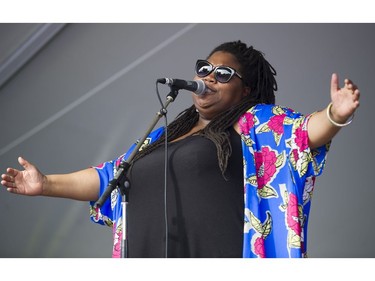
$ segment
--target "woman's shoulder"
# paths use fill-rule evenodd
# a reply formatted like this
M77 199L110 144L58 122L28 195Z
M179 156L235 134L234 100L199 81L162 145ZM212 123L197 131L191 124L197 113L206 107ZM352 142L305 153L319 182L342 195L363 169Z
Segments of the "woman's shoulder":
M255 126L259 126L261 124L271 122L283 122L287 120L286 124L291 124L294 122L291 120L299 120L304 117L302 114L288 107L275 104L258 104L248 109L245 113L240 116L239 121L241 123L249 123Z
M294 112L295 111L291 108L287 106L276 104L271 104L259 103L249 108L249 110L255 110L259 111L260 110L268 110L281 109L286 111L290 111Z
M289 116L296 115L300 115L300 113L291 108L290 107L276 104L265 104L262 103L255 105L248 109L246 113L250 113L253 115L279 115L284 114Z

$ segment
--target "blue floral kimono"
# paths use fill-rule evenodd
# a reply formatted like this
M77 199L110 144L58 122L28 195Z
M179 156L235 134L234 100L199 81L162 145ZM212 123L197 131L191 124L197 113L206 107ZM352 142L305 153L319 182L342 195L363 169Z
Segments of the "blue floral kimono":
M307 229L312 195L316 176L320 175L324 167L330 143L317 149L311 150L308 145L307 123L311 115L305 116L289 108L273 105L259 104L249 109L238 121L241 134L243 156L244 196L244 225L243 258L271 258L286 257L297 258L306 257ZM94 208L94 202L90 202L90 217L95 222L113 227L113 257L120 257L122 231L121 208L121 195L118 190L113 190L110 200L106 201L100 209ZM112 161L106 162L96 167L100 178L100 196L116 172L116 168L123 158L127 158L136 145L136 143L123 155ZM143 145L141 149L159 138L165 129L159 128L152 132Z

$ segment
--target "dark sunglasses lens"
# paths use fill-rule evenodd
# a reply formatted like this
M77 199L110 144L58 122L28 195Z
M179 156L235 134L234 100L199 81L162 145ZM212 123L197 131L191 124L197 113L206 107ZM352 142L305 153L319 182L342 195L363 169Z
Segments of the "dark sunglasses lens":
M229 81L233 75L234 74L233 71L228 68L224 67L220 67L215 70L216 80L222 83L225 83Z
M202 77L204 77L210 74L212 70L212 66L206 62L202 61L201 62L197 62L196 67L196 72L197 76Z

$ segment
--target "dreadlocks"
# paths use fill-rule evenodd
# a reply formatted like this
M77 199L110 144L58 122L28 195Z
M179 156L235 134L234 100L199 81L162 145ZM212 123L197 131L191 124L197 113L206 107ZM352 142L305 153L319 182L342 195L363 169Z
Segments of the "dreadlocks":
M251 89L251 93L239 103L231 108L221 113L213 119L210 122L199 134L209 139L215 144L220 168L224 177L228 161L232 151L230 142L228 129L236 123L241 115L253 106L260 103L271 104L275 104L275 96L274 92L277 91L277 84L275 79L276 73L275 69L271 66L265 58L263 53L240 41L233 41L224 43L218 46L209 54L208 58L216 52L220 51L229 53L235 56L241 66L239 71L242 75L244 83ZM177 116L175 120L168 125L168 138L170 142L189 132L197 122L199 117L194 105L185 110ZM162 135L160 138L136 155L133 162L142 157L150 153L156 148L163 143L166 135Z

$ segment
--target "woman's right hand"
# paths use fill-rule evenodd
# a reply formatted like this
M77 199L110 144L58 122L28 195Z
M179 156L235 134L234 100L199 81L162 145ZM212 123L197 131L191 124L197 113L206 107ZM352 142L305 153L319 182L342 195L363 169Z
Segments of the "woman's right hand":
M7 168L6 173L1 175L1 184L6 187L9 192L17 194L27 195L31 196L42 195L43 191L43 185L47 179L45 175L40 172L34 165L30 163L26 160L19 156L18 161L24 169L23 171L13 168Z

